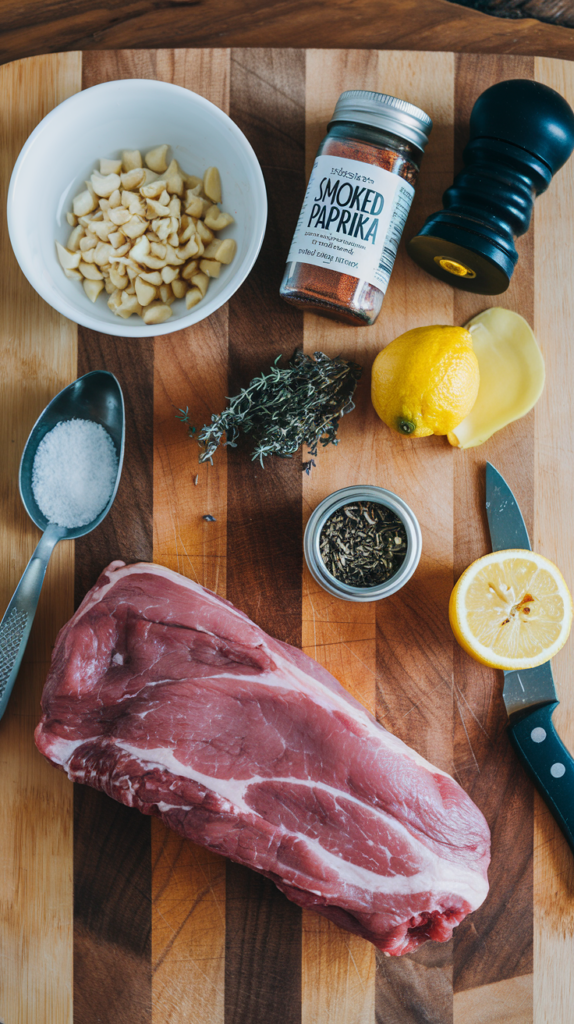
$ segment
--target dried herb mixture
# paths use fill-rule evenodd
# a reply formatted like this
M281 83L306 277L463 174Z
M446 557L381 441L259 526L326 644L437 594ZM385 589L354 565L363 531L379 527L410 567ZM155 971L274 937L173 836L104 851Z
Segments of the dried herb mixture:
M348 585L362 588L380 585L395 574L403 563L407 549L407 540L405 528L399 517L392 510L381 504L373 502L355 502L338 508L328 519L321 532L320 541L321 558L329 572L338 580Z
M210 461L221 443L235 448L241 434L249 435L255 442L251 458L262 463L265 456L291 457L305 444L311 457L302 466L308 474L312 467L319 445L336 444L340 417L354 409L353 394L363 369L359 365L339 357L332 359L320 351L312 357L298 350L285 368L278 365L281 355L277 358L267 373L255 378L237 395L229 400L228 406L221 414L212 416L211 423L204 425L197 435L202 451L199 462ZM185 422L189 421L187 410L179 416Z

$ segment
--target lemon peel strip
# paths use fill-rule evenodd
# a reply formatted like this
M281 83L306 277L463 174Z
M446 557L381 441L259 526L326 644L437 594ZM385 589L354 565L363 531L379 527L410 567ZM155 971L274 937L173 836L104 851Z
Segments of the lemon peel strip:
M543 390L545 378L544 360L536 339L527 321L518 314L500 307L494 307L473 318L466 326L472 335L473 347L479 363L480 383L476 401L470 413L447 436L451 445L465 449L480 445L505 426L527 414L537 402Z

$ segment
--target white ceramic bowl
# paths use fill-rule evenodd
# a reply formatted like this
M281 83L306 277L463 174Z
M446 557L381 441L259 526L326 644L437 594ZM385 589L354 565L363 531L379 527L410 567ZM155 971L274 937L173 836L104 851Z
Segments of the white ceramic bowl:
M255 152L242 132L227 115L203 97L181 87L159 81L131 79L101 84L75 94L50 112L33 131L21 151L12 174L8 196L8 225L11 242L17 261L31 285L54 308L73 321L100 332L125 337L155 336L173 332L203 320L230 299L252 269L262 244L267 218L267 200L263 176ZM105 292L92 304L79 281L67 279L56 257L55 239L65 245L70 229L65 218L75 195L85 188L84 182L98 166L100 157L118 158L124 148L145 151L164 142L170 146L170 157L175 157L186 172L200 176L211 165L220 169L223 196L222 209L232 214L236 222L218 236L235 238L238 248L232 264L223 267L219 278L211 280L206 297L188 312L183 299L173 303L171 319L160 325L147 326L136 314L127 320L117 317L108 309Z

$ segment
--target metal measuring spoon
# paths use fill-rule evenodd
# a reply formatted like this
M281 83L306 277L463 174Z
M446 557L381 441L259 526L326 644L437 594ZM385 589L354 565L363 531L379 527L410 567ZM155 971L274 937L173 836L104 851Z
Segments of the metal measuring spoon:
M107 515L115 498L121 474L124 453L125 415L123 396L120 386L114 375L106 371L93 371L79 378L59 393L44 410L30 433L21 460L19 476L20 495L27 512L35 524L44 532L24 572L0 624L0 719L4 714L25 650L34 618L49 559L56 544L62 539L75 539L92 531ZM67 528L48 522L36 502L32 488L32 470L37 448L44 436L60 422L72 419L91 420L103 426L111 437L115 447L118 460L116 481L108 502L99 515L89 524L76 528Z

